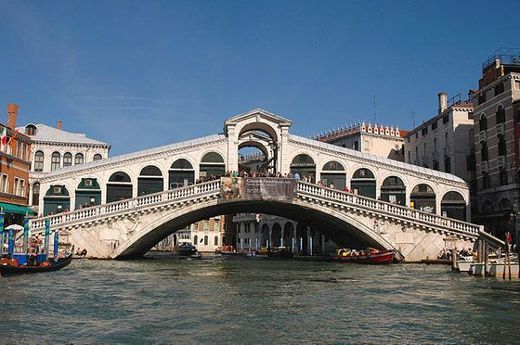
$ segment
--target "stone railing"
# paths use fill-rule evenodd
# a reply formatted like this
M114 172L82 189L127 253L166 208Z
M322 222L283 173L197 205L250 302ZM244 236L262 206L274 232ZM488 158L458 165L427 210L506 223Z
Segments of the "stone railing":
M51 227L55 227L61 225L84 222L105 216L109 216L124 213L128 213L147 208L179 202L207 195L217 195L220 191L220 179L203 183L142 196L87 208L79 209L69 212L32 219L30 225L33 232L43 230L47 219L50 223Z
M479 225L441 216L402 206L361 196L351 193L341 191L303 182L298 182L298 195L312 197L340 204L340 205L347 206L363 211L369 211L383 215L397 218L403 221L410 222L428 227L440 229L444 231L461 234L474 238L478 236L481 230Z
M482 231L479 225L453 219L378 200L303 182L297 182L297 195L301 198L308 198L332 203L342 207L349 207L364 212L371 212L421 226L429 228L474 238ZM120 201L39 218L32 219L30 225L33 232L43 231L47 219L53 228L84 223L106 217L127 214L155 207L189 201L202 197L219 195L221 184L220 179L203 183Z

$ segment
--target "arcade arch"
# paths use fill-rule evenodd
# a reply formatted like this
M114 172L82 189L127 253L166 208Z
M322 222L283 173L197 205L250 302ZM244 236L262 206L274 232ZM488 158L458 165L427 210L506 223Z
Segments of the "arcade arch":
M467 206L466 202L461 194L455 191L452 191L445 193L441 201L441 215L447 217L465 221L467 219L466 210Z
M99 205L101 204L101 189L99 184L96 178L92 178L82 178L75 191L75 209L92 206Z
M67 189L64 185L51 185L47 191L44 197L44 216L51 214L61 213L70 210L70 197L69 193Z
M130 176L124 172L118 171L111 175L107 184L107 203L132 198L132 184Z
M417 184L412 190L410 197L410 206L413 208L418 209L422 211L432 213L436 213L436 195L431 186L424 184Z
M306 154L299 154L294 157L292 161L290 166L290 170L293 176L297 177L297 173L301 179L310 177L312 182L314 182L316 177L316 164L312 158L312 157Z
M174 161L169 170L169 178L168 183L169 189L177 188L194 184L195 180L195 171L191 163L187 159L181 158Z
M335 189L344 190L346 186L346 172L344 166L340 162L336 161L328 161L323 167L320 175L320 179L324 185L330 187L332 183Z
M201 162L199 166L199 175L201 179L209 179L212 177L219 177L225 175L225 167L224 158L217 152L212 151L207 153L202 157Z
M383 182L381 188L381 200L398 204L404 206L406 205L406 187L402 179L396 176L388 176Z
M370 169L364 168L360 168L354 173L351 182L351 191L359 195L368 197L376 199L376 180L374 175Z

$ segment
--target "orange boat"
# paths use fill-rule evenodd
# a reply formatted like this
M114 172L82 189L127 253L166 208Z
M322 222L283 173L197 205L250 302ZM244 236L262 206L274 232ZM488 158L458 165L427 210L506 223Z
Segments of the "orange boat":
M336 256L334 256L334 261L349 263L370 264L389 264L394 260L395 256L395 252L391 250L383 251L378 250L374 249L370 249L359 251L347 249L338 249L338 252Z

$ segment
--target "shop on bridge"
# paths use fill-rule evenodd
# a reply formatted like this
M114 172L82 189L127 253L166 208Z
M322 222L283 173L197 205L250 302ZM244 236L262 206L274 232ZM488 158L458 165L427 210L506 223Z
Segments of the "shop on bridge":
M80 183L77 188L75 192L75 209L92 206L99 205L101 204L101 190L98 182L96 178L82 178Z
M374 174L370 170L365 168L361 168L356 171L353 175L351 182L351 191L359 195L368 197L376 199L376 180Z
M129 175L123 172L116 172L111 175L107 184L107 203L113 202L132 198L132 191L133 187Z
M55 214L68 211L70 210L70 195L67 189L64 185L51 185L44 197L44 215Z
M441 203L441 212L442 216L461 220L465 221L467 220L466 209L467 205L463 197L460 193L454 191L450 191L443 196Z
M218 153L214 152L210 152L205 154L202 158L199 166L199 170L200 178L207 180L213 177L217 177L224 176L226 171L225 170L225 163L223 157Z
M346 174L344 166L340 163L336 161L330 161L324 165L320 177L321 180L324 185L329 187L333 185L335 189L344 190L346 183Z
M406 205L406 188L403 182L399 177L395 176L388 176L383 182L381 189L381 200L388 202L395 203L404 206Z
M160 169L152 165L148 165L142 169L138 178L138 196L141 196L156 193L163 191L163 177Z
M429 185L425 184L420 184L415 186L412 191L410 197L410 207L426 212L432 213L436 213L436 196L433 190Z
M293 176L299 175L301 179L311 176L311 182L315 182L316 174L316 165L313 159L309 155L305 154L298 154L292 161L290 166L290 170Z
M192 165L188 160L184 159L177 159L171 166L169 170L169 189L173 189L194 184L195 180L195 172Z

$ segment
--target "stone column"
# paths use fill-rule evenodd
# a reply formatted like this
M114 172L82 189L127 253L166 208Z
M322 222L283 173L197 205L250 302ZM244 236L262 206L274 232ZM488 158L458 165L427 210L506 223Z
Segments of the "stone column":
M323 256L325 253L325 236L322 232L321 237L321 250Z
M231 124L226 127L228 139L227 137L227 149L226 170L229 171L238 171L238 133L235 132L235 124Z
M312 252L311 245L312 242L310 236L310 230L308 226L307 229L307 246L308 246L307 250L307 254L310 255L311 255Z
M297 252L297 231L293 221L293 252Z
M269 237L268 246L266 247L271 248L272 246L272 224L269 224Z

